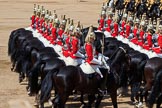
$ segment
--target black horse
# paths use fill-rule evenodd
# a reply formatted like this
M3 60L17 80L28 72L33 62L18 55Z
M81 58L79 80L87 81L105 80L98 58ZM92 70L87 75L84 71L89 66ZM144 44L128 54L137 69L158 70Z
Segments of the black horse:
M149 108L152 108L154 103L157 97L157 108L160 108L161 101L160 101L162 97L160 96L158 97L159 92L161 85L159 85L161 80L160 78L161 78L162 61L162 58L156 57L152 57L154 58L149 59L146 64L144 70L144 75L146 83L145 87L143 91L143 95L141 96L145 96L146 103L147 101L148 91L150 90L153 92L150 95L148 100ZM157 89L157 85L159 86Z
M49 57L45 56L43 57L39 60L36 62L35 63L31 70L30 69L29 76L29 84L31 93L37 93L38 85L38 78L40 75L41 79L42 80L43 80L47 73L49 71L54 69L59 70L60 68L65 66L65 62L62 60L58 58L53 56L54 57Z
M99 78L95 76L90 78L87 77L87 74L83 73L80 67L71 66L67 66L63 68L61 68L59 72L55 75L51 74L51 75L47 77L45 84L44 84L46 88L45 90L41 92L46 95L40 96L44 99L47 99L44 97L49 97L47 96L50 92L54 85L55 91L56 92L57 92L55 99L53 101L53 106L56 108L56 107L63 108L65 107L65 104L69 96L72 92L74 90L80 91L83 94L89 94L89 95L88 107L91 108L91 104L94 102L95 98L89 98L95 96L95 94L98 94L97 100L96 101L95 108L98 108L100 104L102 97L103 97L98 89L100 87L101 83L105 83L107 87L107 89L110 94L114 108L118 108L117 103L117 89L119 86L119 75L122 68L121 64L129 65L130 58L128 57L126 52L125 49L124 49L120 47L120 48L117 49L109 60L108 62L110 66L110 74L108 74L108 70L106 69L101 69L101 71L104 77L102 78L104 79L99 79ZM83 100L82 101L84 104ZM53 81L53 85L52 83Z
M43 48L44 48L44 47L43 43L38 40L37 38L33 37L32 32L24 29L18 29L14 31L13 31L10 36L8 44L8 53L11 57L12 66L11 70L13 70L15 67L15 71L19 73L19 82L21 82L24 78L26 73L26 75L28 75L27 73L29 69L30 69L32 64L30 59L31 55L31 53L34 49L38 51L39 50Z
M125 7L124 0L117 0L115 4L115 8L118 10L123 10Z
M153 5L152 3L150 10L148 12L148 17L151 18L152 24L154 20L157 22L157 18L160 18L161 17L160 6L159 7L160 3L154 3Z
M128 15L128 11L129 12L134 15L136 11L135 10L135 0L131 0L126 6L126 12Z
M8 55L10 56L12 64L11 70L12 72L15 67L16 61L17 63L18 58L21 54L21 50L20 50L22 46L22 44L26 38L33 38L32 33L32 32L24 30L26 29L21 28L16 30L15 30L11 32L10 37L8 43Z
M18 56L16 57L18 57L16 69L20 75L20 80L19 78L20 82L21 82L25 76L25 75L28 76L28 72L31 68L33 64L32 65L31 56L33 50L36 51L34 50L38 51L44 48L45 48L45 47L41 41L40 42L37 38L33 38L28 40L27 40L23 42L21 46L20 51L19 53L22 55Z
M141 0L143 1L137 5L136 10L136 18L137 18L141 19L143 14L146 13L147 15L148 9L148 8L146 4L147 2L145 0Z
M117 12L119 18L119 22L122 18L122 16L124 12L125 5L124 0L118 0L114 3L115 5L115 12Z
M135 100L135 98L138 102L141 101L143 101L139 99L140 95L141 94L138 94L140 90L141 84L142 86L142 81L144 81L144 67L148 59L149 59L147 55L143 53L141 53L137 51L129 51L129 53L128 53L131 58L130 69L126 75L127 75L129 80L128 79L129 84L131 87L131 100L134 104Z
M157 104L156 108L160 108L160 106L162 102L162 68L156 75L154 78L154 81L153 86L151 90L151 92L148 98L148 105L147 103L148 108L153 108L153 104L154 104L156 100L156 106Z

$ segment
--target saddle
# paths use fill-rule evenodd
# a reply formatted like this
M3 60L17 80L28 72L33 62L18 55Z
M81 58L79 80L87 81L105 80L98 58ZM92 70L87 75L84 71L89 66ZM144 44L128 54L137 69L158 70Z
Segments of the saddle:
M92 65L91 63L91 65L88 63L82 63L80 66L80 67L85 74L91 75L97 73L101 73L99 69L99 66L97 65ZM100 76L102 77L101 74Z

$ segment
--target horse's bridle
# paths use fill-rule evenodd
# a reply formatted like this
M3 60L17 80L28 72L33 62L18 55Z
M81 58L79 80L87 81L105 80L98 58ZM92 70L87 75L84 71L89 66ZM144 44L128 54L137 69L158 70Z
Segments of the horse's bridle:
M126 52L126 50L122 47L118 47L124 51L125 54Z

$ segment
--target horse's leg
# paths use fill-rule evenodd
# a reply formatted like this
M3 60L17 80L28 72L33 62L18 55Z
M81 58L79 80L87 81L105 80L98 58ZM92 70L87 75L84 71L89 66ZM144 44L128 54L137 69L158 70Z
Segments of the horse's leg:
M57 108L57 107L59 103L59 95L57 94L55 94L55 98L52 100L53 106L52 104L53 108Z
M67 93L66 94L62 94L60 97L59 103L58 107L59 106L58 108L65 108L65 104L69 96Z
M154 106L153 105L156 101L156 99L159 95L161 91L160 90L160 84L162 83L160 83L162 75L162 71L161 70L158 74L157 72L156 78L155 76L154 84L151 90L151 92L148 98L148 105L150 106ZM150 107L150 108L151 108L152 107Z
M135 102L134 95L135 97L133 90L133 85L131 85L131 96L130 97L133 104L135 104Z
M24 73L22 72L20 72L19 75L19 83L21 83L25 77Z
M60 91L59 89L56 95L55 99L52 100L53 106L53 108L65 108L65 104L69 96L73 90L69 89L71 90L67 91L62 90ZM66 87L66 89L67 89L67 88ZM57 91L57 90L56 89L56 91Z
M83 96L83 93L81 93L80 100L80 101L83 107L84 106L87 104L84 102Z
M39 97L40 97L38 92L35 96L35 101L34 105L35 107L39 107Z
M99 106L103 97L103 95L98 94L95 105L95 108L99 108Z
M16 71L14 70L16 63L16 61L13 61L11 67L11 71Z
M90 108L92 107L92 105L96 98L95 95L88 95L88 102L87 107Z
M156 108L160 108L160 106L162 102L162 95L161 93L157 100L157 104Z
M117 101L117 90L113 90L113 88L110 93L111 98L113 105L114 108L118 108Z

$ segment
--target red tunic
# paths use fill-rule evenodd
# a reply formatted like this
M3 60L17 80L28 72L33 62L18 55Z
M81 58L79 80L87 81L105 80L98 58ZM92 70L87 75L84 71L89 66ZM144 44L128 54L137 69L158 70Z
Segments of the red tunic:
M102 17L99 22L100 22L99 25L98 30L102 30L104 26L104 19Z
M133 34L135 38L137 38L137 34L138 28L134 28L133 30Z
M106 31L110 32L111 31L111 27L112 19L108 19L107 22L107 26Z
M62 40L59 39L59 38L62 38L62 34L64 33L64 30L60 28L58 32L58 36L60 36L58 38L59 40L57 42L57 44L62 46L63 45Z
M93 48L92 44L88 43L85 44L85 49L87 56L86 62L90 63L93 59Z
M160 47L161 49L162 47L162 34L159 34L158 38L157 41L158 39L158 44Z
M126 22L124 21L122 21L121 26L121 30L120 35L124 36L124 31Z
M53 24L50 22L49 25L50 30L51 29Z
M54 42L55 41L57 37L56 34L57 28L53 27L52 27L51 31Z
M162 53L162 34L159 34L158 39L157 39L159 47L158 48L154 47L156 48L152 48L153 51L157 53Z
M71 55L69 55L73 58L77 58L75 55L77 52L79 48L79 41L75 36L72 40L71 44L72 46L71 51Z
M148 34L147 39L149 47L152 47L152 35L150 34Z
M139 34L139 39L142 40L143 40L143 37L145 33L142 29Z
M63 29L59 29L58 34L61 39L62 37L63 32L64 34L64 30Z
M108 19L107 22L107 26L110 26L112 21L112 19Z
M40 23L40 28L42 28L44 22L45 22L44 18L41 18Z
M126 27L126 34L125 32L126 38L128 38L130 34L131 26L127 24Z
M63 48L62 47L63 55L66 57L70 56L71 46L71 38L72 37L68 36L65 41L65 43L67 47L67 49Z
M32 14L31 21L31 26L33 26L35 22L35 17L37 16L33 15Z
M125 21L122 21L121 28L122 26L122 29L123 31L126 23Z
M67 50L70 51L71 51L71 37L68 36L68 38L66 38L65 42L67 46Z
M142 29L139 33L138 45L142 47L144 43L143 37L145 33Z
M138 28L134 28L133 31L133 39L131 39L131 42L135 43L133 44L138 44L138 39L137 34Z
M114 30L112 34L113 37L116 37L118 34L118 23L114 23Z
M147 40L147 44L143 45L143 48L147 50L151 50L149 49L152 48L152 36L149 32L146 39Z
M38 29L39 25L39 19L41 18L37 17L36 18L35 20L36 24L36 29Z

